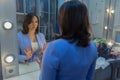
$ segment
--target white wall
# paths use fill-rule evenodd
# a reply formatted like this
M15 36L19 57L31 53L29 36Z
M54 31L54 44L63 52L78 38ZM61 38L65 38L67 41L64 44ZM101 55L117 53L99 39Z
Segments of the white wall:
M103 36L103 29L104 25L103 27L104 23L104 18L105 4L105 0L90 0L89 3L89 9L90 19L93 31L94 38L95 37L97 37L102 38Z

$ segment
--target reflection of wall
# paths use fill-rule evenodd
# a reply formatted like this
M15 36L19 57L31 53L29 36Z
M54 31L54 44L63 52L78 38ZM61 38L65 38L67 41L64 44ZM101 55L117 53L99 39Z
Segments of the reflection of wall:
M90 16L91 24L93 29L93 33L94 37L96 37L110 39L112 38L112 34L114 23L114 13L110 13L106 11L107 9L112 10L114 10L115 7L114 7L116 3L116 0L90 0L89 3L89 8ZM106 31L104 28L106 25L108 28Z
M78 1L82 1L87 7L89 11L89 0L80 0Z
M24 12L24 8L23 3L25 1L21 0L16 0L16 11L19 12Z
M90 19L93 31L93 36L96 37L102 38L103 36L103 29L104 19L105 5L105 0L90 0L89 3L89 7Z
M120 28L119 25L120 27L120 0L116 0L116 4L115 8L116 6L115 11L115 20L114 18L115 21L114 26L115 28L118 27Z
M105 13L104 26L107 26L108 28L109 29L103 31L107 33L103 33L106 35L106 39L112 39L112 35L114 26L114 21L115 10L116 0L106 0L106 7L105 11L106 11ZM110 11L107 11L108 9ZM113 10L114 12L112 12Z
M115 28L113 29L113 37L111 38L116 41L115 42L117 41L118 38L118 34L120 35L120 28ZM120 38L120 37L119 37ZM120 39L119 39L120 40ZM120 43L120 42L119 42Z
M26 0L26 6L27 4L26 9L27 14L28 13L32 12L30 13L35 13L36 11L36 5L35 7L36 3L35 5L35 0Z
M53 34L55 30L56 16L56 8L57 0L51 0L53 1L47 0L40 0L40 4L42 4L38 7L40 7L40 10L38 12L40 15L39 14L40 18L40 31L45 34L47 40L53 40Z
M116 42L120 43L120 31L116 32L115 42Z
M116 0L115 11L114 26L112 27L114 27L113 30L113 37L112 35L113 40L116 40L117 32L120 32L120 3L119 5L120 1L120 0Z

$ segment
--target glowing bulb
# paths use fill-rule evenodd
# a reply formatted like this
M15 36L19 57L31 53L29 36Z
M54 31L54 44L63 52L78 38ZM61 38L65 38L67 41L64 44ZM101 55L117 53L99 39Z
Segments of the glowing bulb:
M14 61L14 57L11 55L5 57L5 62L10 63Z
M112 46L113 44L112 40L111 42L110 40L107 44L109 45L107 46Z
M104 27L106 31L108 28L107 26Z
M4 26L5 29L11 29L12 27L12 23L7 21L8 22L5 22L3 26Z
M108 9L106 9L107 13L109 13L111 11Z
M111 9L106 9L106 12L110 14L112 13L112 15L115 11Z
M114 12L114 10L111 10L112 15Z

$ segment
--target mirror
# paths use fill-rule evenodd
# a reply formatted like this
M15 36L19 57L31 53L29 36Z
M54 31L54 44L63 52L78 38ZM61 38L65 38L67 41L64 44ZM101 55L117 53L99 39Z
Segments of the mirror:
M56 19L56 11L55 13L56 9L55 11L56 7L55 9L56 5L56 0L54 0L51 2L48 1L50 0L24 0L26 1L22 0L16 0L16 8L17 8L16 10L17 14L16 12L17 28L17 29L19 33L22 29L22 27L24 19L25 14L30 13L35 13L39 18L40 23L39 26L39 32L42 32L45 36L47 41L53 40L53 35ZM19 73L20 75L36 71L40 70L40 68L37 62L35 61L31 62L28 62L24 64L23 63L19 63ZM50 10L51 10L49 13L48 6L50 6ZM28 6L23 5L25 4Z
M26 13L31 13L29 12L34 13L35 13L36 7L36 5L35 0L24 0L26 1L22 0L16 0L16 6L17 10L16 8L17 15L16 13L17 26L18 32L22 30L22 26L25 14ZM40 68L37 62L35 61L31 62L23 63L19 63L19 75L20 75L32 72L39 70ZM26 3L27 6L25 6Z
M33 61L35 62L29 62L24 64L20 63L19 64L19 75L26 74L27 73L34 72L40 70L40 68L37 62Z

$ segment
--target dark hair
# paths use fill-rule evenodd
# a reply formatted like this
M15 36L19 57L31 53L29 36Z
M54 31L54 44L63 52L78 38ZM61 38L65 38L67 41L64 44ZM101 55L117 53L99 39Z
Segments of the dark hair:
M36 35L38 32L39 20L38 16L35 15L31 13L29 13L25 16L24 20L22 28L23 27L22 33L24 34L28 34L29 29L28 26L32 21L33 17L36 16L38 20L38 25L36 30L35 33Z
M58 18L59 23L59 27L61 31L61 37L67 40L72 43L78 41L77 44L77 46L81 46L85 47L88 46L91 39L90 38L90 33L91 29L90 25L88 12L87 8L84 4L79 1L68 1L64 3L61 7L59 11Z

